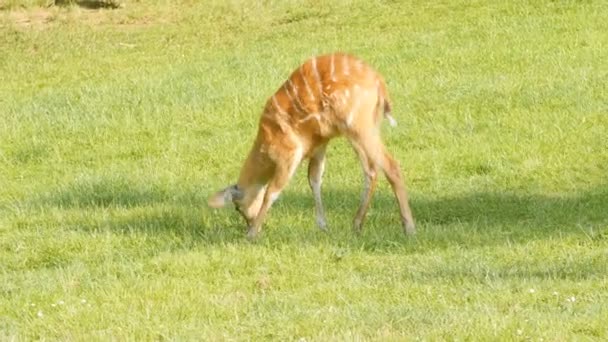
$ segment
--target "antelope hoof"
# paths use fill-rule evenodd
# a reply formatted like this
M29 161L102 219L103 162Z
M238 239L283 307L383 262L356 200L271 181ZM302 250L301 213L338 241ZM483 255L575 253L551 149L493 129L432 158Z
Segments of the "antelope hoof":
M248 230L247 235L247 239L251 241L256 240L258 236L258 230L253 227L250 227Z
M413 223L409 222L404 222L403 227L404 225L404 232L407 236L411 236L415 235L416 231L415 226Z
M327 224L325 220L323 219L317 219L317 225L320 230L324 232L328 232Z
M356 233L354 234L360 235L362 231L362 221L355 219L353 222L353 231Z

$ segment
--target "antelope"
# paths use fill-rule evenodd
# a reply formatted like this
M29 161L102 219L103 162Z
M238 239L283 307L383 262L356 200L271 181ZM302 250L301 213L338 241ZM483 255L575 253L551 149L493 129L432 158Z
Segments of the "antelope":
M407 234L415 234L415 225L408 202L408 196L398 163L385 148L380 136L380 123L384 117L394 126L396 120L390 115L391 105L383 77L365 62L349 54L335 53L310 58L294 71L290 76L267 101L260 119L256 139L241 169L237 183L224 188L209 197L208 205L213 208L222 208L231 202L248 224L248 238L255 238L261 230L264 219L273 203L287 184L301 162L308 158L308 179L315 203L316 223L321 230L328 230L321 195L322 176L324 172L326 148L331 139L340 136L346 137L360 160L364 178L364 186L359 206L353 221L353 230L360 233L377 183L377 174L380 169L389 181L399 206L403 230Z

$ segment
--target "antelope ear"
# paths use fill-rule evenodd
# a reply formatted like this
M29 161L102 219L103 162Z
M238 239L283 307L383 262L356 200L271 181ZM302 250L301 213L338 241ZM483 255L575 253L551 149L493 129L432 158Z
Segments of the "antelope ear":
M240 200L243 196L242 191L239 190L236 185L233 185L217 192L208 198L208 206L212 208L216 208L216 209L225 207L228 203L232 203L233 200Z

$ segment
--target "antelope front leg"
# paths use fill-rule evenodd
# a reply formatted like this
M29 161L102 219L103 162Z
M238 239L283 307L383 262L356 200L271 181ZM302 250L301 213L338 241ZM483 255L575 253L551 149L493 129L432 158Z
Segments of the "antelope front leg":
M310 160L308 170L308 179L313 195L315 204L316 222L319 228L324 231L328 230L322 202L321 195L322 175L323 177L325 162L325 154L326 146L321 146Z
M270 181L267 187L260 210L250 226L247 235L250 240L256 238L261 229L265 217L269 209L279 196L282 190L287 184L299 162L299 158L291 162L291 165L286 166L284 165L277 165L275 175Z

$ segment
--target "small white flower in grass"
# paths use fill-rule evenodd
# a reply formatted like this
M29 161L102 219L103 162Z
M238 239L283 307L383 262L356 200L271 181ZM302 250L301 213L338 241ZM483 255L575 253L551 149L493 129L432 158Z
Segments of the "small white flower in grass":
M66 303L62 300L61 300L59 301L58 302L59 305L63 305Z
M86 299L81 299L81 304L85 304L87 302Z
M560 294L556 291L554 291L553 294L555 296L559 295Z
M529 293L533 294L534 292L535 294L536 290L532 288L530 290L529 288Z
M42 318L44 315L42 311L38 311L37 313L37 317Z
M573 296L569 297L571 298L567 298L567 301L570 302L574 303L576 300L577 299Z

